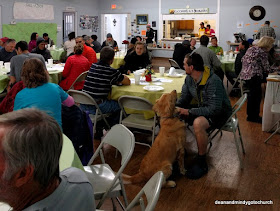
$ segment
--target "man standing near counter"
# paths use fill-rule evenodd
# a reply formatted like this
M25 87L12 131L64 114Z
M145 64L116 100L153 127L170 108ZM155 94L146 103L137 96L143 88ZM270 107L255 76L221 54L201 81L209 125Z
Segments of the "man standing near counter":
M146 44L153 43L154 34L154 30L152 29L150 24L147 24L146 29L147 27L146 36L144 39L146 39Z

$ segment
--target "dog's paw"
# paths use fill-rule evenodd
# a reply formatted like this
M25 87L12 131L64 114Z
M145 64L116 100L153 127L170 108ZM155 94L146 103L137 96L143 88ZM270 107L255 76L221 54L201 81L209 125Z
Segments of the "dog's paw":
M175 181L169 180L167 181L166 182L165 187L168 188L172 188L176 187L176 185Z
M184 169L180 169L180 173L183 175L187 174L186 173L186 169L182 168Z

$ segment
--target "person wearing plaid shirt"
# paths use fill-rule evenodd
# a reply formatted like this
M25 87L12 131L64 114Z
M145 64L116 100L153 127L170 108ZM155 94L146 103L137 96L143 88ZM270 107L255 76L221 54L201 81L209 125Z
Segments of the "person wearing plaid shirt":
M257 39L259 39L263 37L263 36L267 36L272 37L275 39L276 37L275 30L271 27L270 26L270 21L265 21L265 22L264 26L261 27L258 32L256 36Z

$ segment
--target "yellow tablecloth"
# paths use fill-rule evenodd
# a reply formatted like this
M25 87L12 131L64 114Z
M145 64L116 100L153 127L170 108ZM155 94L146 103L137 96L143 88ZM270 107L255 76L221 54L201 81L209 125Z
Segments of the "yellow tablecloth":
M62 171L67 168L71 167L75 167L80 169L84 171L83 166L75 150L71 141L67 136L63 134L63 145L61 154L59 162L59 167L61 172Z
M53 59L54 60L60 60L60 57L61 55L64 51L64 49L62 48L58 49L51 49L50 52Z
M185 78L187 76L184 76L179 78L161 77L157 72L153 77L170 79L173 81L169 83L166 82L161 85L164 89L164 90L156 92L153 92L147 91L143 89L144 85L138 85L132 84L129 86L113 86L112 89L111 95L111 99L116 100L121 96L124 95L136 96L145 98L151 102L153 104L155 104L156 100L160 98L162 94L166 93L170 93L171 91L176 90L177 92L177 96L180 97ZM145 118L149 118L153 117L153 113L145 113ZM132 73L129 77L132 78L134 77ZM151 82L150 85L156 85ZM156 83L158 82L153 82Z
M115 68L116 69L121 68L119 67L125 64L124 57L125 56L115 56L114 59L113 64L112 62L111 67ZM96 56L99 61L100 58L100 53L96 53Z

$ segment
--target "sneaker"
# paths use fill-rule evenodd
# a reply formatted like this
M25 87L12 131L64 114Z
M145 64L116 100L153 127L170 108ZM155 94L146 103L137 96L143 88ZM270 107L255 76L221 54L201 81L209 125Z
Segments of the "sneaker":
M205 175L208 171L208 167L207 163L206 163L202 165L200 163L200 165L196 163L197 164L194 164L191 168L187 170L186 174L187 178L195 180L200 178Z
M258 123L262 123L262 117L258 116L259 117L253 117L255 118L249 117L247 117L247 121Z

